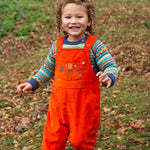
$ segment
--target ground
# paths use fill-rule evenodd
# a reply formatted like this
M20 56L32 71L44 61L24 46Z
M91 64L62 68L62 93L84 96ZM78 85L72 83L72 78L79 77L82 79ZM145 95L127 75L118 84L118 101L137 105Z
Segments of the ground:
M149 97L150 79L150 43L149 39L150 35L150 11L149 9L150 5L147 0L142 0L124 1L112 0L111 2L107 1L101 2L97 2L97 21L96 36L99 37L106 46L118 65L119 73L117 81L114 87L107 89L101 86L101 125L98 130L96 149L101 150L148 150L150 145L150 119L149 115L150 111ZM0 52L0 107L0 149L5 150L5 149L24 150L40 149L44 125L45 123L48 106L49 97L52 89L52 83L53 79L48 83L42 86L36 92L28 92L21 96L16 92L16 88L19 83L26 81L36 73L45 60L53 41L58 37L54 25L53 13L54 5L52 0L51 1L51 6L47 0L43 0L43 3L37 0L37 4L32 0L28 8L33 8L31 9L26 9L25 5L23 10L27 13L33 9L39 10L35 13L42 12L33 23L34 28L30 31L21 35L22 31L28 31L24 24L25 24L25 19L20 17L16 22L16 27L4 33L0 30L1 35ZM24 0L19 2L17 6L18 7L30 1ZM16 6L14 12L10 14L9 18L18 13L20 9L16 10ZM71 149L71 147L68 143L66 149ZM19 30L22 26L23 24L23 30ZM13 2L8 5L13 6ZM4 12L0 14L0 15L4 16ZM1 25L1 29L5 28ZM47 20L44 19L50 16ZM50 19L51 17L51 21L46 21ZM4 2L10 2L8 0Z

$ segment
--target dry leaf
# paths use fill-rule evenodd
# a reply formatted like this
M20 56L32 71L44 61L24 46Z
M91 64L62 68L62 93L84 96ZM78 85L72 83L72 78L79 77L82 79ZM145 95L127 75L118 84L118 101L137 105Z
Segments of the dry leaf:
M131 127L135 129L140 129L141 127L142 126L136 123L132 123L134 122L130 121L128 122Z

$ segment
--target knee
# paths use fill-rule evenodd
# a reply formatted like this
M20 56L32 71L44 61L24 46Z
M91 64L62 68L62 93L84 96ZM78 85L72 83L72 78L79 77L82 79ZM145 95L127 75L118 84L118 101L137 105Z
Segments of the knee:
M76 137L71 137L69 140L69 141L73 147L76 147L74 148L78 147L83 144L84 140L84 137L79 136L81 137L77 136L74 136Z

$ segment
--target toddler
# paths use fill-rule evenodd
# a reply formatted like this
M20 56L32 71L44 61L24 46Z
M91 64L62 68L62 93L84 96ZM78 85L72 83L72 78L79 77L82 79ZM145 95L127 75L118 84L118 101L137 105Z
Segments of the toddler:
M113 86L117 77L118 70L116 64L103 43L98 38L94 36L95 14L94 0L57 0L56 7L56 20L58 33L63 29L64 36L56 40L52 45L46 60L37 73L28 82L20 84L17 88L17 90L21 95L24 91L35 90L41 85L50 80L50 78L54 76L53 89L51 94L46 122L43 135L42 150L65 150L66 143L67 139L76 150L93 150L96 143L96 135L100 122L100 93L99 84L102 83L107 88Z

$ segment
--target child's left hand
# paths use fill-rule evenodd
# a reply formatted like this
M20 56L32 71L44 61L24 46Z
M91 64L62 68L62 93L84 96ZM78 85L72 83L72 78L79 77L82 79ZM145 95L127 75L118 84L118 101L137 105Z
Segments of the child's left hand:
M111 86L112 81L110 77L108 76L107 75L107 74L100 71L101 72L99 72L95 75L99 77L99 82L105 84L107 89L108 88Z

